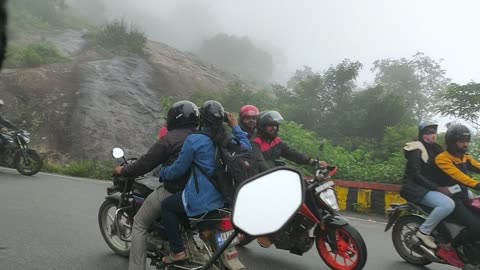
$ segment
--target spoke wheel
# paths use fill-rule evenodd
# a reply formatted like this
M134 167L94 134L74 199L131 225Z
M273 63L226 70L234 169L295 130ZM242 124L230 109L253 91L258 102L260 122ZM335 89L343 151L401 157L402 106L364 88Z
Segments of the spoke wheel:
M120 234L127 239L131 238L132 227L132 223L129 217L125 214L120 217L119 223L120 231L118 231L114 223L115 219L115 213L117 209L116 205L110 200L106 200L101 206L99 210L98 219L100 230L105 241L108 245L116 254L127 257L129 256L130 246L130 242L124 241L119 237L119 233Z
M395 224L392 230L392 240L395 248L398 254L406 261L411 264L423 266L432 263L432 262L421 255L413 251L410 243L412 238L416 233L421 224L424 222L424 218L417 216L411 215L400 217L399 219Z

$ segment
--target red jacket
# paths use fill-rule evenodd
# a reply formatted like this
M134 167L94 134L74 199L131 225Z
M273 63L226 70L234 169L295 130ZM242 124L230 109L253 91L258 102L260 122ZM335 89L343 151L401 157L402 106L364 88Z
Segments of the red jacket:
M279 159L281 157L294 162L298 164L307 165L310 161L310 157L290 147L278 137L273 140L269 142L258 136L252 140L252 148L255 154L260 152L263 156L263 159L268 163L269 167L273 166L275 160Z

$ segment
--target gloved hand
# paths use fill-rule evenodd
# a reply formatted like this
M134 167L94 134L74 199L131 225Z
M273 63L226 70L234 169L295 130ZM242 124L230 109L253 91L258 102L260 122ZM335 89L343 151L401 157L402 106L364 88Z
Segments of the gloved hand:
M317 166L317 165L321 167L325 168L329 165L324 161L319 161L315 159L310 159L310 164L313 166Z
M479 183L473 188L476 190L480 191L480 183Z

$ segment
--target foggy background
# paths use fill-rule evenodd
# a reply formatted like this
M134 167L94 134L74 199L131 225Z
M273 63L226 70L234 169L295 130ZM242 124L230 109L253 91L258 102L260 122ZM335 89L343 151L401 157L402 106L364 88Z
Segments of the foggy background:
M150 39L166 43L181 50L194 51L200 46L202 40L219 33L250 37L255 45L269 52L273 57L274 69L272 81L283 83L290 78L296 69L301 69L303 65L312 66L314 71L323 70L347 57L362 62L364 67L358 80L359 87L372 82L374 74L370 71L372 61L379 59L409 57L419 50L435 59L444 58L443 65L452 81L462 84L475 80L480 82L480 75L477 71L477 62L480 58L480 37L477 33L480 20L478 14L480 3L476 1L419 1L407 0L399 1L365 0L361 1L349 0L326 1L316 0L285 1L271 0L255 1L251 0L235 1L205 0L200 1L188 0L165 1L161 0L70 0L69 4L74 7L80 7L84 14L90 16L97 22L103 22L109 19L123 17L139 26L147 32Z

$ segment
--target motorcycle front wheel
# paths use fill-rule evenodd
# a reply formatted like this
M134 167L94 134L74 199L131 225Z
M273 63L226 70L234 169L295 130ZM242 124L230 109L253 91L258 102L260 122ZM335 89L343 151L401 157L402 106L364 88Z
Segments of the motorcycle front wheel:
M43 165L42 159L36 151L31 149L26 149L25 152L21 152L24 150L19 150L16 154L14 160L14 165L16 169L20 174L28 176L32 176L40 171Z
M116 222L115 215L117 208L113 201L107 200L102 203L100 207L98 215L98 220L101 233L105 241L110 248L117 254L121 256L128 257L130 250L130 242L122 240L119 236L120 234L125 238L131 239L131 231L133 224L131 219L124 214L119 218L121 219L117 221L119 226L117 227L115 223Z
M360 270L365 266L367 259L367 249L364 241L360 234L356 229L349 225L346 226L335 228L335 232L337 245L336 249L332 248L326 239L326 234L317 234L316 239L316 244L319 254L322 259L331 269L340 270Z

